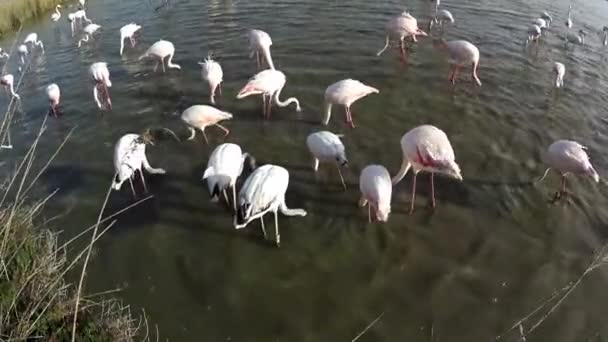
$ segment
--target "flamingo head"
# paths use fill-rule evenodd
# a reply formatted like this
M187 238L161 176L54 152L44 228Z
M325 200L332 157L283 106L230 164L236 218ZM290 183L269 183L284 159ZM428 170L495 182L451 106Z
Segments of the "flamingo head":
M387 222L388 220L389 215L391 211L390 201L387 203L378 202L378 207L376 211L376 217L377 221L382 222Z
M239 206L237 210L237 214L235 218L235 225L236 229L243 228L248 221L251 216L252 212L252 207L250 203L246 202L242 203L239 203ZM238 201L241 202L241 200Z
M348 167L348 161L344 152L340 152L335 158L338 165L344 167Z
M459 165L455 161L451 160L447 160L445 161L438 161L434 162L433 168L435 172L444 174L451 177L456 179L462 181L463 179Z

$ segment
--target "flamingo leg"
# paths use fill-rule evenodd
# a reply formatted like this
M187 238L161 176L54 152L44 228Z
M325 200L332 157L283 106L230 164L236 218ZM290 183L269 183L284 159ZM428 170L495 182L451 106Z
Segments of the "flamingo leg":
M235 183L232 187L233 203L233 207L235 215L237 211L236 200L236 185Z
M265 228L263 217L264 216L260 217L261 226L263 234L265 239L267 239L267 234Z
M431 204L432 208L435 208L436 204L435 196L434 181L434 174L432 171L430 176L431 184L431 200L432 200Z
M372 223L371 214L371 207L372 207L370 203L368 206L368 222L371 223Z
M403 39L401 39L399 44L401 61L402 61L403 64L407 64L408 62L408 54L406 46L405 48L405 43ZM415 36L414 37L415 39Z
M220 124L218 123L214 124L225 132L225 136L229 135L230 131L226 128Z
M263 102L263 118L266 118L267 109L267 105L266 96L265 94L262 94Z
M223 195L223 196L227 204L230 205L230 200L229 200L225 189L222 191Z
M154 72L156 72L159 64L159 61L156 61L155 64L153 71Z
M349 122L351 128L355 128L356 127L353 120L352 116L352 112L350 108L351 107L347 107L348 114L348 118Z
M416 190L416 184L417 172L414 172L414 174L412 190L411 204L410 208L409 215L412 215L414 211L415 200Z
M280 236L278 222L278 214L276 210L274 213L275 227L275 229L276 243L279 248L280 246Z
M129 181L133 196L136 200L137 196L135 192L132 180L132 178L129 178Z
M460 66L456 65L454 68L453 74L452 77L452 84L455 84L456 83L456 79L460 68Z
M147 193L148 193L148 191L144 176L143 170L142 169L138 170L140 171L140 176L143 188L144 188L144 192Z
M218 86L218 92L220 96L223 96L222 91L222 83L219 83Z
M129 37L130 42L132 47L135 47L135 39L134 41L133 37Z
M166 71L165 67L165 63L164 60L161 60L162 68L164 74Z
M106 84L104 82L103 84L104 90L104 94L105 100L108 106L108 108L111 112L112 106L111 101L109 93L109 91Z
M267 113L267 118L269 119L271 118L272 106L272 96L270 95L268 96Z
M204 128L202 128L201 131L207 144L209 144L209 143L208 139L204 130Z
M340 176L341 182L345 191L347 190L347 186L346 185L343 177L341 171L340 166L336 163L337 168L339 176Z

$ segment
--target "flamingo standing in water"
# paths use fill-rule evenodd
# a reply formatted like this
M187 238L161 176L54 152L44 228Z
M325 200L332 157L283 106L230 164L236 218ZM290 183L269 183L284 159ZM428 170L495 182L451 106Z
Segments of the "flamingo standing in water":
M351 105L358 100L370 94L379 93L379 90L370 86L364 84L357 80L349 79L345 79L328 86L325 92L324 117L322 123L327 126L331 117L332 106L335 104L344 106L346 123L355 128L354 122L352 118Z
M82 42L88 42L90 38L92 38L94 33L99 30L101 26L97 24L91 23L84 27L83 32L83 36L78 42L78 47L81 47Z
M164 61L167 57L167 67L176 69L181 70L181 67L177 64L171 63L175 52L175 48L173 44L169 41L163 40L159 40L152 45L143 55L139 57L139 61L147 57L151 57L157 59L154 68L154 72L156 72L159 62L162 64L162 69L164 73L166 70Z
M377 221L386 222L391 210L392 185L390 175L386 168L380 165L369 165L362 170L359 183L362 195L359 201L359 206L363 207L368 205L368 219L371 224L372 220L372 216L371 213L373 209Z
M566 69L564 64L557 62L554 65L553 70L556 75L555 82L555 88L559 88L563 87L564 83L563 79L565 74Z
M104 110L105 106L106 103L110 111L112 108L111 100L108 88L112 86L110 79L110 75L109 71L107 67L107 63L103 62L96 62L91 65L89 69L90 74L95 83L94 89L93 91L94 99L99 109ZM99 93L100 93L101 91L101 97Z
M275 69L271 55L270 50L270 46L272 45L272 41L268 33L257 29L253 29L248 32L249 37L250 49L250 58L252 58L255 54L258 71L262 65L262 56L270 69Z
M545 20L542 18L537 18L533 21L533 25L535 25L539 27L540 29L544 31L548 26L546 20Z
M278 211L287 216L306 216L307 212L302 209L290 209L286 206L285 197L289 181L289 173L285 168L274 165L265 165L258 168L248 177L240 191L238 197L237 214L234 220L234 225L236 229L244 228L247 224L256 219L260 219L262 229L265 240L267 237L263 217L267 212L273 212L275 221L275 234L277 246L280 246L280 236L278 224Z
M566 26L567 28L571 28L573 24L571 17L572 17L572 5L569 5L569 8L567 17Z
M448 23L453 24L455 21L451 12L445 9L440 9L442 10L437 11L435 15L431 20L429 24L429 31L432 29L433 25L438 24L443 31L443 29L446 23Z
M113 180L112 188L119 191L124 181L129 180L134 198L136 195L132 181L137 170L139 172L144 189L147 193L147 188L144 177L142 167L148 172L152 174L165 174L166 170L159 168L152 168L147 159L145 152L146 143L144 138L140 135L131 133L121 137L115 146L113 159L115 170L115 176Z
M243 153L239 145L228 143L224 143L215 148L210 157L202 179L207 181L208 187L212 202L218 201L221 192L229 205L228 197L225 190L231 187L232 191L234 215L237 211L236 188L236 181L243 171L244 162L249 158L251 170L255 169L255 159L247 153Z
M398 39L402 60L407 63L407 50L405 46L405 37L411 37L414 42L417 42L417 36L426 36L428 34L418 28L417 20L407 12L403 12L402 14L391 19L386 27L387 34L385 46L376 54L379 56L388 48L391 37Z
M271 115L271 109L273 101L280 107L284 107L288 106L292 103L296 103L296 111L300 113L301 109L298 99L294 97L289 98L283 102L279 98L281 92L286 82L286 77L283 72L272 69L268 69L258 73L251 78L248 82L239 92L236 98L241 99L253 95L262 95L264 110L263 108L265 118L269 119Z
M224 137L228 135L230 131L219 123L220 121L232 119L233 115L230 113L222 111L214 107L206 105L193 105L184 111L181 116L182 121L188 125L191 135L187 140L191 140L195 138L196 130L194 129L199 129L202 133L208 145L209 142L204 130L206 127L214 125L222 129L225 133Z
M50 104L50 108L49 115L52 113L56 118L58 113L58 108L60 101L60 89L58 85L54 83L49 85L46 88L46 93Z
M566 48L569 44L581 45L585 45L585 40L586 32L582 29L578 31L578 34L571 33L571 32L566 35L565 38L566 42L565 44Z
M0 50L0 58L9 58L9 54L5 52L4 51L1 47Z
M32 44L32 50L34 46L39 46L44 54L44 45L39 39L38 41L38 37L37 33L31 33L27 35L23 43L24 44L27 46L27 44Z
M541 19L545 20L546 24L547 28L548 27L551 25L553 18L549 13L545 11L545 12L542 13L540 17Z
M542 177L537 181L542 181L551 169L555 170L561 176L561 184L560 188L556 193L554 197L554 201L560 199L562 195L567 195L566 182L566 178L569 174L582 175L587 175L593 178L594 182L599 182L599 176L593 167L586 152L586 147L577 142L569 140L558 140L550 145L544 159L545 163L549 166Z
M27 45L23 44L22 44L18 46L18 51L20 59L20 64L23 65L25 64L25 58L28 54L28 49Z
M128 38L132 47L136 46L135 45L135 41L134 37L135 33L139 31L141 28L141 26L134 23L130 23L128 24L123 26L120 30L121 43L120 44L120 54L122 57L124 46L124 40Z
M608 45L608 26L604 26L602 29L603 40L603 44L604 46Z
M434 173L441 173L462 181L461 171L455 160L454 152L450 143L445 133L436 127L429 125L422 125L411 130L404 135L401 140L401 146L403 155L403 159L401 167L398 173L392 178L392 184L395 185L401 181L411 167L413 168L414 176L410 212L411 215L414 210L415 197L416 193L416 180L417 174L421 171L426 171L431 173L431 204L434 209L435 205L434 180Z
M210 93L210 103L215 105L215 95L216 89L218 90L220 95L222 95L221 84L223 81L223 71L219 63L211 59L211 56L210 56L202 62L197 63L202 67L201 71L202 79L208 82Z
M533 24L528 28L527 35L528 35L525 44L527 45L531 42L539 43L538 42L542 34L542 30L540 26Z
M478 86L483 85L477 75L477 67L478 69L480 55L479 50L476 46L469 42L464 40L458 40L446 42L442 40L440 42L440 47L447 51L448 61L451 66L448 76L448 80L453 84L455 84L457 75L460 69L465 66L471 66L472 70L472 77Z
M12 96L19 100L20 96L14 92L14 76L11 74L6 74L0 77L0 85L2 85L11 95Z
M62 7L59 3L55 8L55 14L54 12L51 16L52 21L56 22L57 21L60 19L61 15L60 11L58 9Z
M339 136L328 131L321 131L310 134L307 138L307 146L313 157L313 170L317 172L320 161L329 162L335 162L337 167L342 184L345 190L347 189L340 168L348 166L348 161L345 152L345 148Z

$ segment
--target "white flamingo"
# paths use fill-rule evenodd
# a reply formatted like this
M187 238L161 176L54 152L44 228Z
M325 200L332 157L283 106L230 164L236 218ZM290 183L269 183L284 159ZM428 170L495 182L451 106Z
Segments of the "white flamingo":
M94 81L95 83L94 89L93 91L94 99L99 109L104 110L104 104L107 104L109 110L113 109L110 96L108 88L112 86L112 82L110 80L110 75L107 63L103 62L96 62L91 65L89 69L89 73Z
M307 138L307 146L313 157L313 170L317 172L320 161L327 162L335 162L336 164L341 181L344 188L346 191L346 186L340 167L348 167L348 161L345 152L345 148L339 136L329 131L320 131L310 134Z
M49 85L46 88L46 92L48 100L50 105L50 109L49 114L51 113L56 117L57 117L58 111L57 107L58 108L60 101L60 89L58 85L54 83Z
M23 65L25 64L25 58L27 57L28 53L28 49L27 45L23 44L22 44L18 46L18 51L20 59L20 64Z
M540 17L541 19L545 20L546 24L546 25L548 28L551 24L553 20L553 17L546 11L542 13Z
M245 160L249 159L251 168L255 169L255 160L247 153L243 153L239 145L228 143L224 143L215 148L210 157L202 179L207 181L209 192L211 196L211 200L215 202L219 200L220 193L222 193L227 203L229 202L225 189L232 188L233 206L235 216L237 211L236 188L236 183L237 179L241 174L243 170Z
M228 135L230 131L219 123L220 121L232 119L233 115L232 114L207 105L193 105L184 111L181 116L182 121L188 125L191 135L187 140L191 140L195 138L196 130L194 129L199 129L202 133L207 144L209 143L208 139L204 131L206 127L214 125L223 130L225 133L224 137Z
M545 30L548 26L546 21L542 18L536 18L533 22L533 24L538 26L541 30Z
M223 71L220 64L212 59L210 55L209 57L202 62L197 63L201 66L201 73L203 80L207 81L209 87L210 95L210 103L215 105L215 95L216 89L218 90L220 95L222 95L222 91L221 84L223 81Z
M142 167L148 172L152 174L165 174L166 170L159 168L152 168L147 159L145 152L146 145L141 135L131 133L123 136L119 139L114 149L114 159L115 175L112 186L113 190L120 190L124 181L129 180L134 198L136 195L132 181L136 171L139 171L144 189L147 193L147 189L143 173Z
M555 82L555 88L559 88L563 87L564 83L564 77L566 69L564 64L557 62L554 65L553 70L556 75Z
M432 29L433 25L437 24L443 29L446 23L448 23L453 24L455 21L453 16L450 11L449 11L445 9L442 9L437 11L435 15L431 20L429 24L429 30Z
M345 110L345 119L347 124L349 124L352 128L356 127L352 118L351 105L358 100L370 94L379 93L379 90L370 86L364 84L358 80L346 79L337 82L328 86L325 92L324 115L322 123L327 126L331 117L332 106L335 104L344 106Z
M482 84L477 74L477 69L479 65L479 60L480 56L479 49L473 44L464 40L458 40L446 42L442 40L440 42L440 47L446 51L448 56L448 61L451 66L448 76L448 80L453 84L455 84L458 73L460 69L466 66L471 66L472 78L478 86L481 86Z
M565 45L568 46L568 44L580 45L584 45L585 44L585 40L586 32L582 29L578 31L578 35L571 32L568 33L565 37L566 42Z
M542 34L542 30L540 26L533 24L528 29L527 34L527 38L525 44L527 45L531 42L539 43L538 42Z
M92 39L94 33L98 31L101 27L101 26L97 24L92 23L87 25L86 25L83 30L83 36L78 42L78 47L81 47L82 42L88 42L90 38Z
M19 100L20 96L14 91L14 76L11 74L6 74L0 77L0 85L2 85L11 95L12 96Z
M272 41L268 33L257 29L253 29L248 32L250 48L250 59L255 55L256 58L257 68L260 69L262 65L262 57L266 62L266 63L270 69L275 69L271 55L270 50L270 46L272 45Z
M561 176L561 185L559 191L555 193L554 201L567 194L566 185L566 178L569 174L580 175L587 175L593 178L594 182L599 182L599 176L593 167L586 152L586 147L574 141L568 140L558 140L550 145L546 154L544 160L548 167L543 176L537 181L542 181L551 169L555 170Z
M418 28L417 20L407 12L403 12L402 14L391 19L386 27L387 34L385 46L376 54L379 56L388 48L391 38L395 38L398 39L400 48L401 56L404 62L407 61L407 52L404 39L410 36L414 42L417 42L417 36L426 36L428 34Z
M362 170L360 177L359 186L360 184L361 197L359 201L359 206L363 207L368 205L368 219L371 224L372 218L371 212L374 211L376 220L383 222L387 222L391 209L391 205L392 187L390 175L386 168L380 165L369 165Z
M135 41L134 37L135 33L139 31L141 28L141 26L134 23L130 23L121 27L120 32L121 41L120 44L120 54L122 57L124 46L124 40L128 38L132 47L136 46L135 45Z
M159 62L162 64L162 69L164 73L166 70L164 61L167 57L167 67L176 69L181 70L181 68L178 64L174 64L172 61L175 52L175 48L173 44L169 41L163 40L159 40L152 45L143 55L138 58L141 60L148 57L156 58L156 62L154 68L156 72Z
M58 9L62 7L59 3L55 8L55 11L51 16L52 21L56 22L57 21L60 19L61 15L60 11Z
M292 103L296 103L296 111L300 113L301 109L298 99L294 97L289 98L283 102L279 98L281 92L286 82L286 77L284 73L280 71L272 69L268 69L258 73L251 78L247 83L239 92L236 98L241 99L253 95L262 95L264 110L263 108L265 118L269 119L271 115L271 108L274 101L279 107L284 107L288 106Z
M86 0L78 0L81 7L82 8L86 7L85 6L85 4Z
M244 228L247 224L256 219L260 219L262 229L265 239L267 238L263 220L263 216L269 212L273 212L275 220L275 239L277 246L280 246L280 236L278 224L278 211L287 216L306 216L306 211L302 209L290 209L286 206L285 197L289 181L289 173L285 168L274 165L265 165L258 168L248 177L239 193L238 199L237 214L234 220L234 225L236 229Z
M462 180L460 169L455 160L454 152L450 143L445 133L436 127L429 125L422 125L411 130L404 135L401 140L401 145L403 156L402 164L399 173L392 178L392 184L395 185L401 181L411 167L414 173L410 214L414 212L414 208L416 189L416 180L417 174L421 171L431 172L431 205L435 208L434 181L434 173L441 173L457 179Z
M0 49L0 58L9 58L9 54L5 52L1 47Z
M26 45L29 43L30 44L32 44L32 50L34 46L39 46L44 54L44 47L43 43L39 40L38 41L38 37L37 33L31 33L27 35L23 43Z
M70 13L68 13L67 18L70 23L71 30L72 36L74 36L75 30L75 23L80 25L84 22L83 21L89 24L93 23L92 22L86 15L86 11L83 9Z
M572 19L572 5L569 5L569 8L567 17L566 26L567 28L571 28L573 24Z

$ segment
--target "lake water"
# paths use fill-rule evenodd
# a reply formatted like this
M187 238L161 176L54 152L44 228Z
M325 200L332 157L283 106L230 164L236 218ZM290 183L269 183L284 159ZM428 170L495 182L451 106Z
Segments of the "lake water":
M608 16L608 1L576 1L573 12L574 30L585 28L589 45L563 49L568 1L445 0L441 4L452 12L457 22L444 32L447 39L468 39L479 47L481 88L473 86L467 72L453 90L447 83L448 63L428 38L413 46L408 67L401 67L394 49L377 58L374 54L384 45L384 23L407 7L425 28L434 5L426 0L394 1L292 0L174 1L155 12L158 2L108 0L87 2L89 16L103 27L91 43L78 50L64 16L57 24L45 17L23 28L20 40L29 32L38 32L48 51L34 60L19 90L24 102L11 130L15 150L2 150L4 170L12 169L34 138L46 111L45 86L53 81L61 86L63 118L50 118L38 152L42 164L74 125L78 128L37 186L39 196L60 187L44 216L63 215L51 223L67 239L94 223L113 174L113 146L121 135L151 127L169 127L185 138L188 132L174 112L209 99L197 63L211 50L223 66L225 83L219 105L236 116L225 124L232 132L224 141L238 143L261 163L275 163L290 170L287 206L307 209L308 217L279 217L283 246L264 242L257 221L241 231L234 231L230 209L211 202L201 176L212 149L223 140L221 130L209 128L210 146L199 135L195 141L163 141L147 148L151 166L166 168L167 175L146 176L154 198L120 216L117 224L97 243L95 256L89 266L86 286L89 293L121 288L117 295L136 310L144 308L165 339L181 341L350 341L382 312L382 318L358 341L492 341L556 290L577 279L607 236L608 198L605 180L596 185L588 178L571 178L572 204L547 202L559 182L554 174L541 184L531 184L545 170L540 158L548 145L559 138L573 139L585 144L601 177L608 176L606 111L608 107L606 53L597 33ZM463 173L464 183L436 176L438 208L428 210L428 175L419 176L419 195L414 215L408 216L411 174L394 189L392 214L387 224L367 224L367 210L357 208L359 172L368 164L381 163L394 175L401 164L400 137L412 127L429 123L444 129L450 139ZM343 192L334 167L323 165L315 176L305 142L307 135L319 129L323 92L330 83L352 77L381 90L352 106L356 129L346 127L341 109L336 110L328 129L343 135L351 167L345 175L349 191ZM608 334L607 272L596 270L529 339L535 341L595 341L596 336ZM255 71L255 61L248 59L246 28L259 28L271 34L274 64L288 76L284 96L297 96L304 107L301 114L288 107L274 111L271 121L262 121L260 97L237 101L234 95ZM99 60L110 64L114 112L101 114L94 104L88 66ZM136 58L161 37L176 45L175 60L183 69L153 74L153 62L140 62ZM545 9L556 18L537 50L523 51L527 25ZM134 20L143 26L137 46L119 57L119 27ZM111 195L106 213L115 212L134 201L128 186ZM567 68L565 90L552 91L552 64L560 60ZM6 36L0 45L7 50L15 37ZM6 69L17 74L15 57ZM518 333L504 339L516 342ZM0 109L8 104L2 95Z

